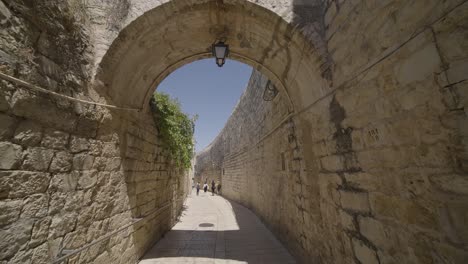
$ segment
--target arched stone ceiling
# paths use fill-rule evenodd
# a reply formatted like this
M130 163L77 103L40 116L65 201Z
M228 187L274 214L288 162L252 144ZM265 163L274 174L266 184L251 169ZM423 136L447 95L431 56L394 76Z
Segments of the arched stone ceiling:
M255 4L245 0L229 1L195 1L173 0L162 3L150 0L151 4L141 5L142 9L131 8L126 17L129 24L122 29L109 47L102 45L100 51L96 53L96 60L100 61L99 54L104 54L98 66L95 80L97 92L117 105L144 109L154 89L166 76L179 67L196 60L211 57L211 45L218 40L223 40L230 45L231 53L230 58L252 65L267 76L290 97L292 111L295 105L304 105L303 101L309 88L304 88L306 83L319 83L323 86L320 68L323 63L324 52L318 32L319 24L315 23L306 32L304 20L297 19L294 23L294 6L288 1L277 1L280 6L271 5L272 1L260 1ZM319 6L312 6L310 10L314 10ZM278 14L281 9L284 13Z

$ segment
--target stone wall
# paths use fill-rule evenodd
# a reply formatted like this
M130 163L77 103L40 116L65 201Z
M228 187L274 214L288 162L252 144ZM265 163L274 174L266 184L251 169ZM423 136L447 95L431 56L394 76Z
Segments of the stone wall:
M49 263L61 255L63 249L78 249L141 218L138 223L70 258L70 263L133 263L175 223L188 190L189 178L188 173L175 167L160 144L152 116L148 113L128 113L124 111L111 111L104 108L74 102L26 90L6 81L0 81L0 230L0 263ZM34 1L0 1L0 22L4 28L0 36L0 59L3 72L60 93L93 101L92 91L82 84L88 81L87 61L88 57L85 21L80 20L73 1L49 1L41 3Z
M0 5L0 49L1 71L66 95L125 107L144 108L155 85L176 68L194 60L210 56L209 47L216 39L225 38L230 45L232 58L251 64L276 84L281 92L273 102L263 102L260 97L267 78L256 73L226 128L206 152L203 164L212 164L206 171L221 178L225 195L253 209L302 263L463 263L467 258L468 235L466 230L468 198L467 167L467 31L468 3L464 0L373 1L369 0L285 1L224 0L118 1L91 0L86 7L78 0L50 1L1 0ZM0 92L0 212L0 262L9 263L48 262L58 256L60 249L78 248L136 219L145 218L136 225L75 257L74 262L132 263L172 225L181 207L188 177L173 167L158 142L156 129L148 113L104 109L28 92L2 80Z
M258 91L263 89L264 84L256 84L254 80L260 77L254 72L250 84L236 109L223 130L212 145L198 156L207 165L212 154L220 151L223 161L212 161L226 172L222 175L223 195L242 203L255 211L302 263L464 263L468 257L466 229L468 203L467 160L467 46L465 26L468 22L468 3L461 1L349 1L327 1L324 20L332 71L328 72L329 86L320 98L311 100L306 96L301 99L307 107L296 110L291 119L286 121L270 134L270 130L286 114L277 104L282 101L281 95L271 103L263 102ZM313 87L312 83L302 83L307 77L298 75L296 80L300 87ZM207 170L212 174L220 172L197 166L197 174ZM287 168L283 171L282 154Z

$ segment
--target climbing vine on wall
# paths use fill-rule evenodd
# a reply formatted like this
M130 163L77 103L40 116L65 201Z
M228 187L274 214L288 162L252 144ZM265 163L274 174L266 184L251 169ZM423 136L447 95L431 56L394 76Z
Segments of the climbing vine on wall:
M179 102L177 100L173 99L167 94L158 92L154 94L150 102L152 112L159 132L165 146L170 151L171 158L175 160L176 164L185 168L190 168L192 159L194 154L194 142L193 138L194 132L194 123L197 117L196 116L191 118L186 114L182 112Z

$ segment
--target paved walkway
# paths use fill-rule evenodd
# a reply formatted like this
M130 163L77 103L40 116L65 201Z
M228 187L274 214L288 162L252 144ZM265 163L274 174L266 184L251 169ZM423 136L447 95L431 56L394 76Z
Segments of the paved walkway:
M182 214L181 219L165 237L146 253L139 264L173 263L214 264L238 264L242 263L255 264L267 263L272 264L286 264L295 262L289 253L252 212L239 204L229 201L219 196L211 196L211 193L201 191L199 196L192 194L186 202L186 209Z

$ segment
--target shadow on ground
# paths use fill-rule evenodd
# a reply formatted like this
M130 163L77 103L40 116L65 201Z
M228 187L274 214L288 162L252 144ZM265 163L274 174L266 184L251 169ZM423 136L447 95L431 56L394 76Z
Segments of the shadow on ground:
M201 196L192 195L187 202L187 207L178 224L170 231L155 245L149 250L141 260L140 264L163 263L247 263L251 264L262 263L274 264L279 263L295 263L290 254L272 234L250 210L236 203L217 196L201 194Z

